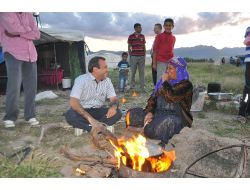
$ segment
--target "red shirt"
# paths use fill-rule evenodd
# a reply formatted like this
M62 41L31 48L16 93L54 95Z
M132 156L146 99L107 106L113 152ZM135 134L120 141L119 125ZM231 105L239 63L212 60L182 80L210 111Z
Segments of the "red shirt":
M153 48L153 52L155 52L156 56L156 60L157 62L161 62L168 63L166 62L174 56L173 49L174 51L174 45L176 40L174 35L171 34L173 33L164 32L160 34L156 36L156 37Z
M131 45L132 51L131 50L130 55L135 56L145 56L145 42L146 44L145 38L143 34L134 33L130 35L128 39L128 44Z

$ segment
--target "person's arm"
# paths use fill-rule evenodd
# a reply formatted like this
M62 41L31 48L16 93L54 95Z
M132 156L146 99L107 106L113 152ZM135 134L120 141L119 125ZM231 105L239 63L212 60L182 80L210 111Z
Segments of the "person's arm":
M40 32L32 15L31 13L29 16L31 31L25 33L20 35L20 37L30 40L36 40L40 39Z
M110 103L110 108L108 110L107 115L106 113L107 118L113 117L116 113L119 107L119 101L117 97L115 96L110 98L109 97Z
M146 56L146 44L145 46L146 42L145 37L143 34L144 42L144 50Z
M164 87L159 90L159 93L165 97L165 99L169 100L169 101L177 103L182 101L184 99L188 97L186 96L190 96L192 97L193 86L191 82L187 80L182 82L177 85L173 86L171 86L167 80L165 81L164 81L162 85Z
M158 51L159 41L159 35L157 35L154 42L153 49L153 61L152 59L153 65L153 69L156 70L157 68L157 60L156 59Z
M127 44L128 42L128 54L131 55L132 49L130 36L129 36L128 40Z
M107 117L108 118L109 118L115 115L117 111L117 110L119 107L119 101L117 97L112 83L110 79L108 78L107 77L108 83L106 91L107 93L107 98L109 99L110 103L110 107L106 115Z
M5 34L10 37L13 35L12 37L18 37L22 34L26 33L27 31L31 31L31 28L24 28L20 23L16 15L16 13L0 13L0 23L5 30Z

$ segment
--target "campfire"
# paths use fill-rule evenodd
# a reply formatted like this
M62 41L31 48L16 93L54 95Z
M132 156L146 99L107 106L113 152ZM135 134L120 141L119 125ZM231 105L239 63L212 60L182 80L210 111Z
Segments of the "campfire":
M122 97L120 101L122 104L123 102L123 104L127 102L127 99L124 97Z
M118 139L117 143L112 142L112 140L110 140L111 144L113 145L115 149L114 153L118 163L117 166L119 169L122 165L128 167L136 171L151 172L164 172L168 170L171 166L174 160L176 159L174 150L169 152L165 151L161 149L161 151L157 150L156 154L152 153L152 147L150 148L146 142L146 138L141 135L136 136L138 137L133 137L127 140L123 138Z
M134 91L132 94L132 97L137 97L138 95L138 93Z

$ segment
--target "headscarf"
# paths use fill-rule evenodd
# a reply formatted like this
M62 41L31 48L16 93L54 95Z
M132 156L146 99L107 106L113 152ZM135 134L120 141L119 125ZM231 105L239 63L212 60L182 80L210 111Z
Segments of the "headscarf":
M176 69L176 79L172 79L168 81L171 86L173 86L183 80L189 80L189 74L187 70L187 63L183 58L179 57L173 57L168 61L168 65L169 64L173 65ZM163 83L162 78L156 83L154 91L152 95L155 96L155 94L159 88L161 88Z

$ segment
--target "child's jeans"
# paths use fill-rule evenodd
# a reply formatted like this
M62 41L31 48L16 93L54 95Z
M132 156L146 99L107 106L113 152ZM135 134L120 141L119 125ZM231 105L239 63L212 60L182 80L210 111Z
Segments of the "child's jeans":
M126 82L128 78L128 76L126 75L119 74L119 87L120 91L124 91L126 84Z

